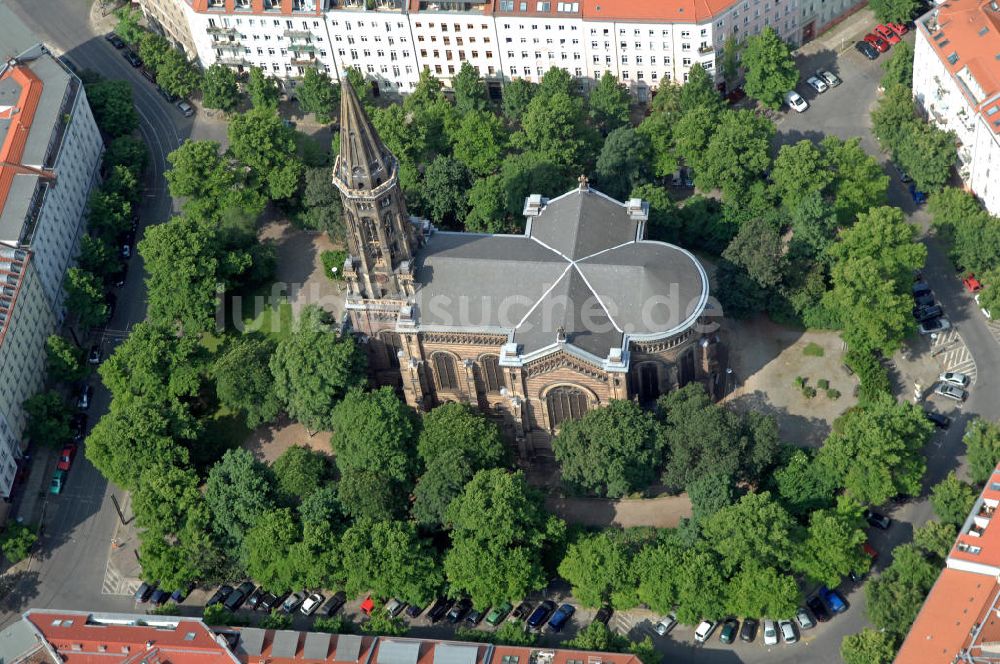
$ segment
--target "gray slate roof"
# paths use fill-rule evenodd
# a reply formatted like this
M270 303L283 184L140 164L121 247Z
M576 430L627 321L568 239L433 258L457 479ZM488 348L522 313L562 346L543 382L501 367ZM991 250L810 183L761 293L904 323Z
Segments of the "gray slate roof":
M435 232L416 258L415 280L419 283L413 314L419 330L433 331L489 331L507 334L523 356L553 348L560 328L565 332L567 344L599 359L607 358L611 349L622 348L626 337L650 340L674 335L690 326L705 307L709 282L697 258L677 246L641 239L642 223L630 218L625 205L591 189L576 189L547 203L521 236Z

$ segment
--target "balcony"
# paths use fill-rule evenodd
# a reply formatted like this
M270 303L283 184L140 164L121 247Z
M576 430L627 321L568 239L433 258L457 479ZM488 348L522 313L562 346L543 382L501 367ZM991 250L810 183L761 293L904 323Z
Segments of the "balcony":
M975 516L989 520L993 515L996 510L996 507L992 507L985 503L983 504Z
M238 41L229 41L225 42L219 42L212 44L217 50L230 51L238 53L244 53L244 47L242 43Z
M229 56L223 56L218 58L218 62L223 65L231 67L246 67L251 65L243 56L231 55Z
M703 45L698 48L698 54L706 54L715 52L714 46L710 45Z
M304 39L308 40L312 40L314 36L312 32L308 30L286 30L283 35L290 40Z
M210 26L206 28L206 33L213 35L224 35L234 37L238 34L235 28L221 27L214 26Z
M300 53L315 54L316 50L316 46L311 44L293 44L288 47L293 53L293 57L298 57Z

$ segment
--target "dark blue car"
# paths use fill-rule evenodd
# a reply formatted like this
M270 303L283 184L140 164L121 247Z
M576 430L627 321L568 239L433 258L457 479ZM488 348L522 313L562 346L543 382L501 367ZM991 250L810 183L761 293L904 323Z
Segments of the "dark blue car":
M825 586L821 586L817 593L824 603L829 609L832 614L837 614L845 612L847 608L846 602L837 590L830 590Z
M927 194L918 190L915 184L911 182L908 186L908 189L914 203L918 205L921 205L925 203L927 199Z
M575 608L569 604L562 604L552 616L548 623L549 630L553 632L560 632L575 612Z
M556 606L552 601L546 600L539 605L530 615L527 620L527 625L533 629L539 629L545 622Z

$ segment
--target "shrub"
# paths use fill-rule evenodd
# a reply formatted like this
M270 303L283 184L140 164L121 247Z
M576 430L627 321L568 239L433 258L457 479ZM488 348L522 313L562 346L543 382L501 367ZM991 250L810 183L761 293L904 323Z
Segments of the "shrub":
M796 386L800 389L804 389L806 381L806 379L801 376L797 376L794 381Z
M30 526L12 521L8 525L6 530L0 538L0 549L10 563L14 564L28 557L33 546L38 537Z
M814 342L809 342L803 349L803 354L807 356L814 357L823 357L826 351L819 345Z
M292 618L290 614L284 613L279 609L275 609L260 622L260 628L267 629L283 630L291 627L292 622Z
M343 281L343 266L348 254L343 250L334 251L328 250L321 253L321 259L325 275L333 281ZM336 272L332 271L335 266Z
M862 404L869 402L883 394L891 394L891 384L887 369L878 360L873 353L864 351L852 350L848 351L844 358L845 362L858 376L860 383L859 400Z
M827 389L826 394L829 399L833 400L837 400L841 396L841 392L836 389L830 388L832 389Z
M817 394L816 388L809 386L805 386L802 391L805 397L810 399L814 398Z
M335 634L349 634L354 632L354 625L342 616L335 616L327 618L321 617L316 619L313 624L313 631Z
M829 385L829 381L826 379L821 379L817 381L817 388L821 390L828 390L830 386Z

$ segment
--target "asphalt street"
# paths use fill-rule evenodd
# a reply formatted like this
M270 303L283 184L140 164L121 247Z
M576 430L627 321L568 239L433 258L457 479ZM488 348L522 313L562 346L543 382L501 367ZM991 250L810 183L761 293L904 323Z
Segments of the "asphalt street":
M83 456L78 457L65 492L47 501L44 533L36 576L28 577L19 589L20 610L37 607L127 611L135 608L130 598L102 593L107 558L116 519L109 486ZM152 152L145 198L140 213L142 227L163 221L171 214L172 202L164 187L165 156L191 133L192 123L171 106L99 35L93 34L89 17L91 0L6 0L52 49L64 54L79 67L93 69L107 77L124 79L132 85L143 137ZM925 275L970 350L978 368L978 381L963 409L950 413L956 420L948 431L937 434L927 449L928 471L925 486L929 487L963 463L961 437L965 421L973 415L1000 413L1000 387L996 373L1000 363L1000 348L969 295L965 293L940 244L927 236L928 258ZM860 135L863 147L881 161L886 161L870 132L869 113L877 98L876 90L886 56L872 63L851 48L852 40L845 36L843 53L807 47L798 61L804 76L820 68L834 70L844 81L842 85L820 96L802 84L798 89L812 105L805 114L785 113L778 119L778 143L791 143L804 138L817 141L830 134L847 138ZM798 645L765 647L760 638L753 644L720 645L715 634L707 646L694 648L691 628L677 627L668 638L654 638L669 661L715 664L810 661L820 664L839 662L840 639L867 626L862 589L842 586L852 608L845 614L805 634ZM118 308L104 338L105 356L131 325L145 318L145 299L140 256L133 257L128 280L118 296ZM927 499L899 505L889 513L896 522L888 532L871 532L871 541L881 553L877 569L889 563L891 547L910 538L913 529L933 516ZM904 209L914 223L926 230L930 220L924 209L915 209L905 189L894 176L890 185L890 201ZM650 621L616 618L615 626L635 637L653 633ZM99 387L90 414L92 423L107 409L108 394ZM439 627L414 630L419 635L444 636ZM17 613L0 614L0 626L11 622Z
M16 591L21 610L31 607L130 611L134 607L131 598L102 594L109 549L117 518L111 499L112 488L82 454L76 459L65 490L59 496L48 496L44 509L44 529L39 548L41 556ZM131 85L140 120L140 132L150 151L150 162L146 179L146 194L140 209L140 238L143 227L166 220L173 206L163 176L166 165L165 157L191 132L191 121L156 93L155 88L138 74L102 36L93 34L89 17L92 4L91 0L66 0L39 2L32 0L8 0L8 4L56 54L63 54L80 69L93 69L108 78L127 80ZM117 292L118 302L114 316L101 339L105 357L131 326L145 317L146 298L140 256L132 258L126 285ZM109 396L95 375L96 394L89 412L91 424L108 408ZM0 616L0 626L9 623L18 614L9 612Z

